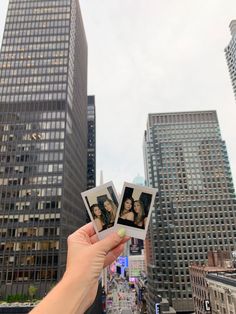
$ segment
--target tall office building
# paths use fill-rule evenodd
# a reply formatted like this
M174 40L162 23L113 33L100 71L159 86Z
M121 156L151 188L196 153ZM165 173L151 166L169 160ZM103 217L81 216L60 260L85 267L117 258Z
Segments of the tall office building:
M229 71L232 84L235 97L236 100L236 20L232 20L229 26L230 28L231 33L232 37L229 44L225 49L225 53Z
M212 250L234 250L235 246L236 227L235 223L236 215L236 200L225 143L221 137L216 111L200 111L198 112L189 112L154 114L149 114L144 139L144 148L146 179L149 186L158 187L159 191L156 200L156 207L152 214L152 218L146 243L148 278L148 288L149 296L148 303L149 313L153 313L155 305L158 301L158 294L168 299L177 312L193 311L192 294L188 268L191 262L202 262L207 259L207 251Z
M95 100L95 96L88 96L88 149L87 156L88 154L87 173L87 188L90 189L95 187L96 185L96 113Z
M87 188L87 44L78 0L58 0L54 1L36 0L9 0L9 4L0 57L0 237L0 296L26 293L31 283L38 287L38 294L42 296L62 276L65 267L68 235L85 222L86 216L80 193Z

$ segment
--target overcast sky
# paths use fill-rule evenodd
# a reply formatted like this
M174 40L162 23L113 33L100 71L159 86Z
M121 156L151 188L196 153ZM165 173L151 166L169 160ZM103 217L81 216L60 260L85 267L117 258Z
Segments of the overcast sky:
M217 110L223 139L226 141L234 182L236 177L236 107L224 53L224 49L228 44L231 38L229 24L232 19L236 19L236 0L99 0L80 0L81 7L88 44L89 53L88 64L88 93L96 96L97 122L97 172L98 185L100 169L104 174L104 181L113 180L119 192L123 181L131 182L138 173L143 175L143 156L142 147L143 135L146 125L148 113L172 112L198 110ZM1 0L0 27L1 41L8 0Z

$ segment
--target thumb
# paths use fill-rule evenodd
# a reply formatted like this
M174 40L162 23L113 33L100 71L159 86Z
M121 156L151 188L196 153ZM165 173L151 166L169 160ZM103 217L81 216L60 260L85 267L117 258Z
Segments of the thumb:
M101 250L106 252L107 253L119 245L124 238L126 233L125 229L124 228L120 228L118 231L113 233L109 235L105 238L103 240L99 241L94 245Z

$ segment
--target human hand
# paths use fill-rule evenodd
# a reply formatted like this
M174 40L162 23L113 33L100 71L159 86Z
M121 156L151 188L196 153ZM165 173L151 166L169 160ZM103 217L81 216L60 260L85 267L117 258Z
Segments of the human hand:
M66 271L64 275L64 279L79 283L78 286L82 286L86 289L88 294L86 300L88 308L92 304L96 296L98 285L98 279L103 268L114 262L124 249L124 243L128 241L130 237L125 237L125 229L121 229L109 235L104 239L99 241L91 222L76 231L68 237L68 250Z
M68 237L68 249L66 270L62 279L34 309L29 313L36 314L81 314L85 312L93 302L96 296L98 285L98 279L103 268L112 263L122 252L124 248L124 243L130 239L125 236L125 229L121 229L109 235L104 239L99 241L97 236L91 223L84 226L76 231Z

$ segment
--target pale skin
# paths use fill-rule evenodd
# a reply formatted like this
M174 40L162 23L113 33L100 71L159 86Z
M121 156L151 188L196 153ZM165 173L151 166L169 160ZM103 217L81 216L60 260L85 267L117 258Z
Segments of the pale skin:
M132 201L129 199L127 199L124 203L124 208L121 218L124 219L132 221L134 220L134 213L132 212L130 212L130 210L132 207Z
M125 236L125 231L123 228L109 235L104 239L99 242L91 222L76 231L68 237L68 249L66 270L62 279L34 309L29 313L34 314L82 314L89 308L95 299L98 287L98 279L103 268L115 261L117 257L121 254L124 248L124 243L130 239Z

